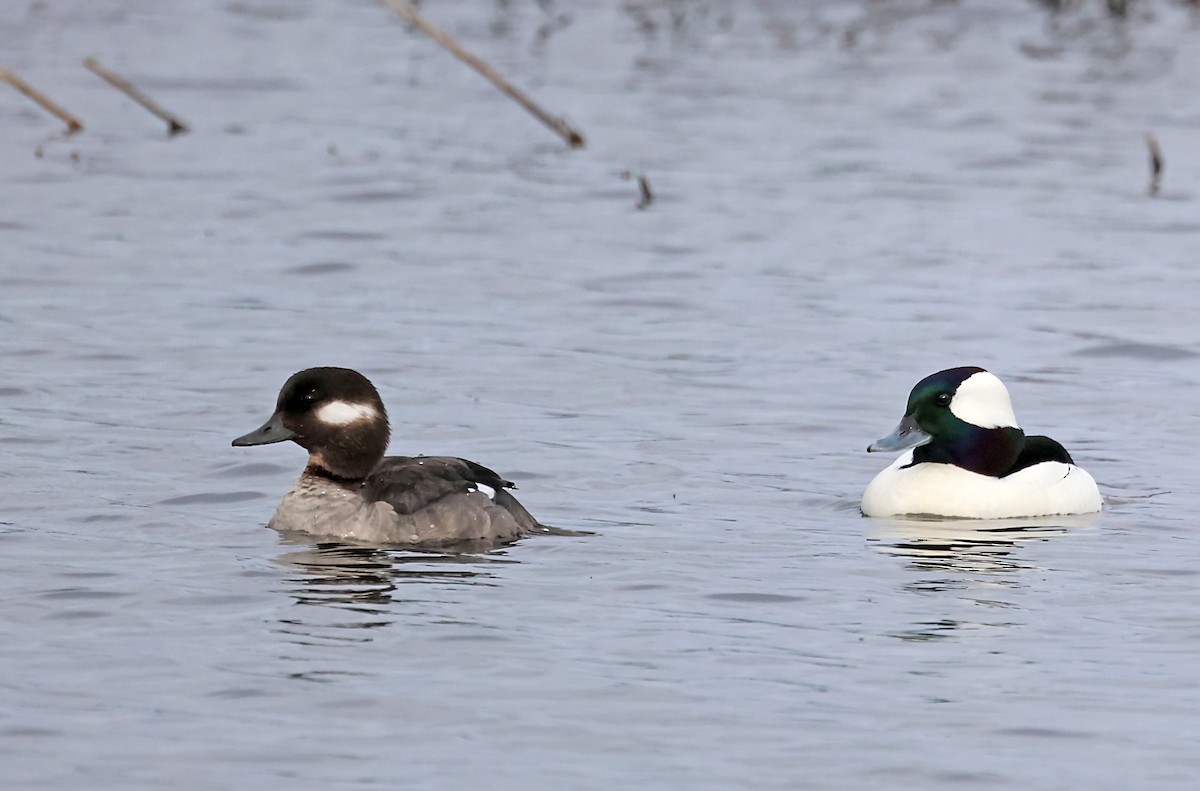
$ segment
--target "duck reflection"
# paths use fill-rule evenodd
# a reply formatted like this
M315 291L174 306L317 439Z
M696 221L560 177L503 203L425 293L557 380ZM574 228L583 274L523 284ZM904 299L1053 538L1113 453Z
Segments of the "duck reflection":
M1095 521L1096 514L1081 515L1007 519L972 520L931 517L916 517L872 519L872 529L869 539L883 553L907 559L912 569L977 574L1006 574L1036 567L1020 558L1018 551L1022 545L1068 533L1072 529L1088 525Z
M1019 605L1010 597L1014 589L1023 587L1019 572L1039 568L1021 557L1021 547L1058 536L1093 523L1098 516L1087 515L985 520L967 520L930 517L873 519L870 540L882 553L905 559L909 569L922 573L901 586L901 590L918 595L938 597L932 612L927 604L919 607L928 616L890 635L909 642L937 641L970 633L1012 627L1015 621L1009 614ZM972 605L970 619L948 616L961 614L957 606L946 602L946 593Z
M424 583L457 584L491 584L496 576L486 568L497 563L513 563L494 544L486 547L455 546L452 551L420 551L359 546L335 542L303 542L285 537L285 541L304 545L280 556L276 561L293 572L286 579L289 593L298 605L322 607L321 614L314 613L298 618L281 619L283 630L304 642L367 641L371 637L361 631L391 625L396 615L391 605L403 585Z

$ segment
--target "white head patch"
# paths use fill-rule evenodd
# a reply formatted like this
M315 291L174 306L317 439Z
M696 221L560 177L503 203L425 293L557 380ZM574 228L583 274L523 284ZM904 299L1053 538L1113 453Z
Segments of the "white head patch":
M950 410L957 417L965 422L984 428L1012 427L1018 428L1007 389L997 377L985 370L974 374L963 381L958 387L950 404Z
M348 402L339 400L330 402L322 406L315 414L316 418L324 424L336 426L343 426L366 420L373 420L379 417L379 411L370 403Z

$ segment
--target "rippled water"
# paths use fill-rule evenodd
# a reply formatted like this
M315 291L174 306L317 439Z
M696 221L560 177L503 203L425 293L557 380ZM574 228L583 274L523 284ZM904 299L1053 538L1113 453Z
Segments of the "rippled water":
M1200 543L1196 538L1197 335L1200 21L1175 2L1143 2L1123 24L1104 19L1100 2L1054 19L1030 3L630 3L424 2L425 11L583 130L589 148L573 153L489 86L372 2L124 2L7 4L4 63L81 116L88 131L71 139L14 91L0 92L0 444L0 586L0 772L9 788L825 788L1191 788L1200 765ZM396 422L393 452L468 455L520 482L523 502L547 523L597 532L592 538L532 538L493 552L461 557L294 543L262 527L303 462L299 448L230 449L229 440L261 422L287 374L315 363L359 367L378 384ZM1006 378L1024 426L1060 438L1099 481L1109 506L1098 518L979 524L861 519L857 498L885 459L862 450L897 421L910 385L931 370L980 363ZM78 65L86 54L127 75L193 126L177 139ZM1162 194L1148 198L1145 131L1156 134L1167 160ZM647 176L656 200L644 211L625 170Z

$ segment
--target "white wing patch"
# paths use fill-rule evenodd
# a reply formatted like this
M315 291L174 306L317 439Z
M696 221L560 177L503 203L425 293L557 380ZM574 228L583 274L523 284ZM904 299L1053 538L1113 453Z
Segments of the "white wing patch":
M341 426L349 425L360 421L377 419L379 415L378 411L372 404L364 403L348 402L339 400L330 402L324 405L315 413L318 420L328 425Z
M492 487L476 482L472 482L471 487L467 491L478 491L484 494L490 499L494 500L496 492Z

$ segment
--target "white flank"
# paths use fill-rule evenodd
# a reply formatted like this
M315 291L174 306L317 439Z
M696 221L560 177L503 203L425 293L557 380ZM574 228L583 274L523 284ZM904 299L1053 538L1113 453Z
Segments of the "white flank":
M317 410L316 416L319 421L328 425L343 426L352 424L359 421L376 419L379 414L377 410L373 405L366 403L354 403L339 400L330 402Z
M963 421L983 428L1018 427L1008 392L1002 382L990 372L982 371L969 377L959 385L950 404L951 412Z
M477 482L472 483L476 490L485 494L490 499L495 500L495 491L493 488Z
M981 519L1093 513L1102 509L1102 499L1094 479L1083 469L1060 462L1042 462L1003 478L984 476L949 464L929 463L909 467L914 452L908 451L873 479L864 493L861 508L866 516L878 517L921 514Z

